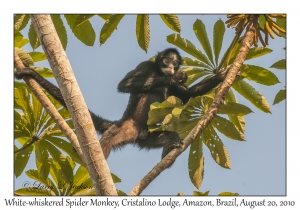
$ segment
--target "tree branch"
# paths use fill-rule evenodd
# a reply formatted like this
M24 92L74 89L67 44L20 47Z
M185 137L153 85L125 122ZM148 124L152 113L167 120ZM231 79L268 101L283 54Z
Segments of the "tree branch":
M91 117L81 93L67 56L63 48L54 26L50 15L30 15L33 25L49 62L69 111L72 117L73 123L75 127L80 146L83 152L83 157L94 185L95 189L97 195L117 195L117 192L99 142Z

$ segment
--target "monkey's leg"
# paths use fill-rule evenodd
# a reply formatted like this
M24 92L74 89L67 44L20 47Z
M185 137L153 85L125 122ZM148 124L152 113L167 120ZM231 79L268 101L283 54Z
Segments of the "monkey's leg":
M113 125L106 131L105 131L100 140L100 143L105 157L106 159L109 155L111 150L114 149L120 148L125 145L129 143L135 143L138 136L139 132L135 124L132 120L128 120L121 123L122 124L118 123Z
M158 132L148 133L148 138L145 140L138 140L138 144L140 147L141 148L151 149L152 148L159 148L163 147L163 149L162 158L168 154L169 152L175 148L181 147L182 143L182 141L179 136L176 132L170 132L167 131L163 132Z

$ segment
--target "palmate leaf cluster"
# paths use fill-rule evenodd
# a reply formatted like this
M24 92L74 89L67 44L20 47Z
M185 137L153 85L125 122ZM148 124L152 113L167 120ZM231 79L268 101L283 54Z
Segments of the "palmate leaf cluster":
M100 17L105 22L101 29L100 33L99 38L100 45L104 44L116 29L119 24L125 15L123 14L67 14L63 15L66 20L75 37L79 40L84 44L88 46L94 46L96 38L96 33L90 21L91 18L96 17ZM29 40L24 38L20 31L26 27L29 22L30 18L28 14L19 14L14 16L15 33L15 37L18 37L18 41L19 45L23 45L29 42L33 49L39 48L40 44L37 35L31 23L30 26L28 36ZM143 50L147 52L149 46L150 40L150 27L149 23L150 15L148 14L138 14L136 20L136 35L137 41L139 45ZM66 29L62 19L60 15L56 14L51 16L52 20L64 49L66 49L68 41L68 37ZM171 14L161 14L160 17L167 27L176 32L180 33L181 29L180 23L177 15ZM14 45L17 47L21 47L22 46Z
M236 80L225 99L225 103L221 108L216 116L202 134L195 139L190 148L189 159L189 173L191 180L198 189L202 182L204 171L204 158L202 150L202 142L206 145L216 163L225 168L230 168L230 159L227 151L218 134L218 132L231 139L240 141L244 141L245 123L244 116L252 112L252 110L246 106L238 103L235 91L260 110L266 113L270 113L270 107L265 97L247 82L247 80L268 86L277 84L279 81L275 74L268 70L262 67L249 64L244 64L241 69L240 77ZM202 51L194 44L189 40L182 38L180 34L172 34L167 37L167 41L189 54L193 57L183 57L183 67L179 70L187 72L188 78L186 85L189 86L200 79L207 79L231 65L239 50L240 44L238 43L226 50L226 53L220 59L220 54L223 44L223 39L225 32L225 28L224 23L220 20L215 23L213 31L213 43L211 46L206 30L205 26L201 20L196 20L193 26L193 30L203 50ZM151 105L148 122L149 132L166 130L178 132L183 139L196 125L199 120L209 108L213 100L217 88L203 96L190 99L187 104L183 105L180 99L172 96L162 103L155 103ZM257 58L272 52L271 49L263 47L254 47L249 50L246 60Z
M15 144L15 172L16 177L20 176L27 164L30 156L34 151L37 170L30 170L26 172L28 176L50 186L55 186L57 190L41 192L30 189L24 189L18 193L22 194L61 195L74 195L78 192L70 190L60 191L57 180L50 185L48 180L50 174L52 182L59 175L64 182L77 181L76 174L83 171L80 158L73 150L70 144L24 83L15 82L15 141L19 142ZM265 97L249 84L248 80L264 85L273 85L279 82L277 78L270 70L254 65L248 64L242 66L240 78L235 82L226 98L225 103L219 111L218 115L197 139L191 145L189 157L189 174L194 185L199 188L203 179L204 169L204 157L202 151L203 143L207 146L214 160L221 166L225 168L230 168L230 160L229 155L219 135L221 133L231 139L244 141L245 123L244 116L252 112L250 108L238 103L235 94L238 93L260 110L266 113L270 113L270 107ZM211 46L205 26L201 20L196 20L193 26L193 30L203 50L198 49L195 44L180 36L180 23L176 15L159 15L164 23L171 29L177 33L167 36L167 41L189 54L192 57L183 57L183 67L180 69L188 74L186 85L191 85L199 79L206 79L231 65L238 52L240 45L236 44L228 48L224 55L220 54L222 48L225 31L224 23L220 20L215 23L213 31L213 41ZM179 132L183 139L195 125L211 104L216 90L212 90L204 96L192 99L183 106L180 100L174 97L168 98L165 102L152 104L148 122L150 131L167 130ZM89 19L95 16L102 18L105 22L100 32L99 39L100 45L104 44L116 29L124 15L51 15L54 24L64 49L66 49L68 41L67 31L62 19L63 16L76 38L86 45L91 46L95 45L96 34ZM21 48L29 43L34 50L41 46L30 21L29 15L15 15L14 28L14 42L15 50L21 59L31 67L36 62L47 60L44 52L26 52ZM136 35L138 44L143 50L147 51L150 39L149 15L137 15L136 24ZM245 60L257 58L272 52L270 48L257 47L250 50ZM69 124L72 125L68 112L58 103L50 97L52 101ZM42 67L34 67L36 71L45 78L53 77L52 70ZM274 104L285 99L285 90L280 90L275 99ZM270 68L285 69L285 59L273 64ZM28 38L24 38L21 31L30 23ZM74 167L75 162L79 164L77 171ZM92 195L94 191L85 191ZM86 181L90 178L79 178Z

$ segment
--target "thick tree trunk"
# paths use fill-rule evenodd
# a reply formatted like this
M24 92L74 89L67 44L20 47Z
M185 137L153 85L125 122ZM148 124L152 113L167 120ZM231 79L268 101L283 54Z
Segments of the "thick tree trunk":
M205 114L199 121L197 125L188 135L184 140L184 143L182 147L177 149L172 150L169 154L164 157L132 190L129 195L139 195L162 171L170 166L174 161L195 139L198 134L199 136L215 116L223 103L225 98L237 75L247 55L249 50L253 43L253 40L257 25L257 15L252 15L252 22L249 23L246 33L243 40L242 39L240 50L229 70L219 90L219 91L215 97L213 102L210 107Z
M94 185L95 189L97 195L117 195L116 189L114 184L107 164L102 151L91 117L81 93L67 56L62 46L54 26L50 15L30 15L34 27L51 67L62 94L72 118L80 145L83 152L84 161L86 165Z

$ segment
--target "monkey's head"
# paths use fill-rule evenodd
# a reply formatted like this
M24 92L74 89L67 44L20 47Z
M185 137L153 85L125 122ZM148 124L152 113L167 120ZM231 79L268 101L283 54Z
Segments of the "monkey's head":
M158 53L158 54L156 57L155 61L157 64L162 73L163 73L168 76L173 75L177 72L182 62L181 57L177 49L173 48L168 48L163 51Z

